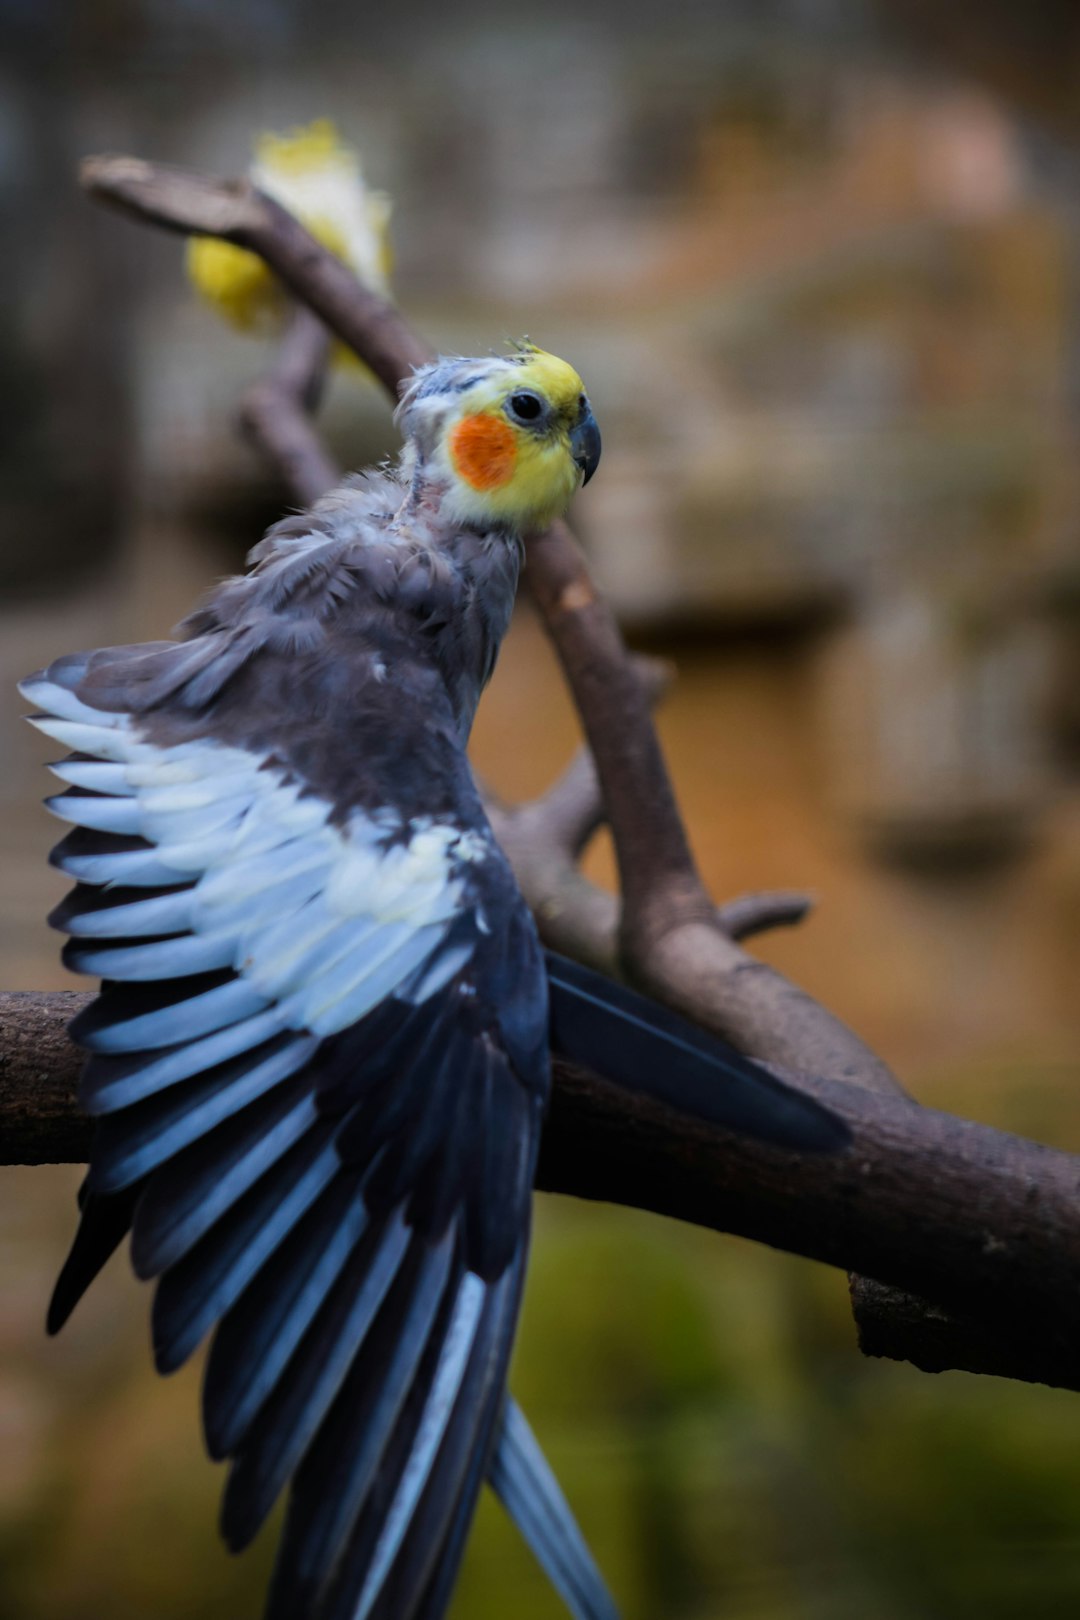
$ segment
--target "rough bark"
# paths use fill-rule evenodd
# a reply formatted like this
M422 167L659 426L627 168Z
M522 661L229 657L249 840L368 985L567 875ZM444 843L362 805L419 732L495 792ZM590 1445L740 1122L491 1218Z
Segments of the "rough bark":
M887 1309L877 1311L862 1346L868 1354L893 1354L900 1346L926 1371L957 1366L1080 1389L1080 1159L925 1107L900 1096L781 1071L844 1118L852 1132L851 1148L835 1155L795 1155L728 1132L568 1064L556 1062L553 1106L545 1129L538 1184L546 1190L629 1205L754 1239L825 1263L883 1278L889 1284ZM90 998L78 993L0 995L0 1163L83 1162L92 1130L75 1103L79 1057L65 1036L66 1023Z

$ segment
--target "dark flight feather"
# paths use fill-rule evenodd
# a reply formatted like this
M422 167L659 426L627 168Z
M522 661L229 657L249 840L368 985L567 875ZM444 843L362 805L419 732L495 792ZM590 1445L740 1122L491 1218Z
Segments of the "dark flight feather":
M321 1199L301 1218L275 1258L273 1267L260 1270L244 1293L224 1314L210 1350L204 1383L203 1406L205 1432L210 1455L219 1460L237 1451L265 1402L271 1397L298 1347L370 1224L360 1192L360 1176L339 1174ZM406 1234L400 1222L378 1231L366 1250L367 1263L382 1267L386 1254L404 1244Z
M296 1472L268 1603L267 1620L293 1620L297 1615L317 1614L324 1586L349 1541L400 1420L403 1439L411 1438L437 1365L440 1346L462 1283L461 1267L454 1257L455 1235L449 1232L434 1248L417 1245L346 1375L335 1400ZM419 1377L419 1400L410 1407L408 1397Z
M661 1005L565 957L547 951L552 1050L681 1113L797 1151L834 1152L846 1146L851 1136L844 1122L818 1102L788 1086L755 1061Z
M160 1372L169 1372L183 1364L210 1330L229 1311L271 1258L275 1274L281 1262L281 1248L288 1236L335 1179L339 1169L330 1121L314 1126L283 1158L276 1172L257 1182L182 1259L164 1273L155 1292L152 1315L152 1335L156 1363Z

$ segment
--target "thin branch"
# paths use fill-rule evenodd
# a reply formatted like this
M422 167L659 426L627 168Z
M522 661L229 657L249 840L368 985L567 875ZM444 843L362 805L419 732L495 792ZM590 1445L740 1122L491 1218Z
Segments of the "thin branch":
M543 817L548 836L573 863L579 859L599 829L605 824L607 817L594 760L589 749L584 746L578 749L563 773L538 800L515 807L511 815L535 814Z
M242 431L278 472L292 497L302 506L308 506L341 480L342 471L327 451L311 419L323 392L331 339L325 327L305 306L297 306L293 311L272 367L246 391L237 416Z
M68 1037L67 1024L93 998L80 992L24 993L0 992L0 1162L7 1164L34 1164L56 1162L84 1162L88 1156L92 1128L89 1120L78 1110L76 1096L83 1057Z
M815 903L813 896L801 891L765 890L738 896L718 907L716 915L720 926L733 940L740 940L774 928L795 926L802 922L813 908Z
M740 949L732 935L741 931L710 901L696 868L643 692L612 615L598 593L567 525L557 524L527 547L527 579L577 701L611 825L622 885L617 954L626 973L655 995L757 1057L794 1072L809 1089L839 1091L851 1109L900 1110L910 1126L915 1105L895 1098L900 1086L885 1064L836 1018L787 980ZM245 182L227 183L156 167L130 158L90 159L82 173L91 193L136 216L176 230L214 234L260 253L288 288L367 362L394 396L402 379L432 354L392 305L362 285L285 211ZM730 1181L733 1140L727 1139L720 1159L691 1151L692 1163L709 1171L690 1198L687 1166L679 1161L684 1193L673 1187L669 1211L779 1242L761 1208L762 1227L737 1224L737 1212L715 1214ZM934 1247L944 1250L942 1227L923 1244L902 1224L893 1234L890 1266L875 1271L872 1243L854 1241L842 1262L838 1244L819 1254L909 1287L934 1291ZM852 1170L838 1161L820 1214L827 1227L846 1230L857 1199L842 1178ZM855 1189L890 1184L889 1131L859 1164ZM988 1146L986 1160L963 1161L967 1197L985 1203L988 1187L996 1184L996 1150ZM566 917L587 900L571 861L549 902ZM586 931L597 947L610 947L616 902L601 902ZM619 1196L599 1159L576 1189L597 1196ZM608 1123L641 1137L624 1095L616 1093ZM1062 1276L1049 1250L1041 1259L1050 1288L1041 1305L1047 1322L1054 1320L1050 1297ZM636 1141L643 1186L633 1200L650 1204L649 1144ZM1025 1196L1007 1207L1029 1225L1040 1202L1029 1184ZM940 1176L947 1167L918 1130L909 1135ZM992 1144L997 1134L952 1120L941 1129L983 1134L961 1139ZM1060 1155L1062 1183L1077 1184L1076 1163ZM1050 1151L1028 1145L1042 1172ZM895 1140L896 1163L906 1162L903 1139ZM1071 1320L1073 1298L1055 1303ZM986 1291L972 1285L983 1311ZM831 1080L804 1080L807 1070ZM1012 1253L1013 1235L999 1240ZM596 1097L597 1082L581 1094Z
M289 212L246 180L224 181L126 156L105 155L85 159L80 171L82 186L95 198L136 218L182 233L215 236L258 253L286 287L362 358L394 397L401 380L433 357L433 351L423 343L392 304L359 282L343 261L323 248Z
M597 592L582 555L566 524L557 524L529 544L527 574L579 708L607 804L618 861L623 904L620 946L628 976L653 994L762 1060L860 1083L868 1075L889 1075L887 1067L852 1031L779 973L747 955L726 933L695 867L647 703L610 609Z
M957 1366L1080 1388L1080 1161L1073 1157L894 1097L807 1076L797 1076L800 1085L846 1119L854 1137L850 1153L796 1156L662 1106L647 1090L630 1091L557 1061L552 1109L545 1130L538 1185L551 1191L628 1205L742 1235L836 1266L856 1268L923 1296L923 1303L901 1320L926 1358L926 1321L942 1323L935 1366ZM75 1103L80 1056L66 1038L65 1025L91 998L85 994L0 995L0 1162L85 1161L92 1128Z
M620 968L618 944L619 905L614 895L585 879L576 864L599 827L607 822L608 816L596 766L588 746L579 749L562 775L538 799L512 806L501 805L488 794L484 800L498 841L511 863L546 945L609 974L618 975ZM659 703L670 686L674 671L667 661L635 654L631 663L649 706Z
M509 861L546 945L601 971L611 973L617 970L618 903L614 895L587 880L576 865L579 854L606 817L595 768L589 749L581 748L563 774L539 799L512 805L503 804L485 787L483 801L497 839Z
M530 540L527 550L526 578L575 696L603 790L618 860L624 919L633 919L632 927L644 926L657 894L681 895L695 916L709 917L714 909L700 882L650 714L649 699L639 680L612 613L595 586L582 553L565 522Z

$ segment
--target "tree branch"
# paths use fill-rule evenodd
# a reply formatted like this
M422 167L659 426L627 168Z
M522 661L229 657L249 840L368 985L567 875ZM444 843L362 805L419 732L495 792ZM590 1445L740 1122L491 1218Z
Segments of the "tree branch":
M608 818L595 761L588 746L580 749L560 778L538 799L509 807L485 795L485 804L496 835L511 864L546 944L603 972L616 975L620 972L618 943L619 903L613 895L586 879L576 865L594 834ZM660 660L638 656L631 662L649 705L660 702L672 679L672 667Z
M646 1091L631 1091L557 1061L552 1108L545 1130L538 1182L546 1190L629 1205L755 1239L832 1265L859 1269L933 1300L912 1301L898 1322L917 1363L932 1370L957 1366L1080 1389L1080 1161L1065 1154L889 1096L831 1081L785 1074L844 1118L853 1134L852 1150L842 1154L797 1156L674 1111ZM75 1096L81 1057L66 1038L65 1024L92 999L83 993L63 992L46 995L0 994L0 1162L85 1161L93 1127L78 1111ZM935 1350L927 1325L940 1328Z
M557 524L527 545L527 580L579 707L614 840L622 890L621 907L581 879L552 813L538 842L528 806L511 813L533 842L535 907L549 941L577 935L571 949L586 960L609 959L614 941L622 970L650 992L756 1057L780 1066L858 1125L855 1151L834 1160L797 1162L744 1141L682 1127L678 1133L596 1077L561 1076L543 1170L550 1186L660 1209L860 1269L936 1300L927 1310L952 1365L970 1365L989 1331L995 1355L1015 1325L994 1313L1004 1269L1016 1294L1034 1302L1039 1343L1059 1347L1062 1320L1072 1320L1075 1276L1056 1236L1076 1247L1071 1226L1080 1166L1067 1156L915 1108L887 1067L843 1024L781 975L741 950L735 940L766 920L792 920L806 908L799 902L742 901L734 912L716 909L698 874L641 686L609 608L601 599L567 525ZM83 182L95 196L141 218L176 230L217 235L260 254L288 288L370 366L394 397L403 378L432 355L394 307L360 283L285 211L245 181L228 183L115 157L87 160ZM741 1201L733 1190L733 1166L750 1162L762 1172L756 1190ZM897 1193L900 1169L926 1196L921 1212ZM591 765L578 764L563 794L579 798ZM1037 1254L1043 1276L1022 1278L1015 1256ZM974 1315L970 1321L942 1325L941 1302ZM816 1238L787 1230L812 1214ZM879 1313L875 1352L887 1340L887 1319ZM518 852L519 874L530 872L527 850ZM957 1177L955 1201L939 1178ZM573 1166L591 1140L594 1159ZM910 1321L911 1300L898 1307Z
M248 388L237 414L240 430L277 470L288 490L301 506L308 506L339 481L343 473L326 449L311 420L323 392L331 338L322 323L305 306L296 306L273 364L266 374Z
M803 921L814 907L814 897L802 891L773 891L769 890L750 893L736 897L717 908L717 919L721 927L732 939L740 940L774 928L795 926Z
M595 766L588 748L580 749L563 774L540 799L507 806L483 788L484 803L497 840L509 860L546 945L605 973L617 972L618 903L615 896L586 879L577 866L578 857L605 817Z
M362 358L395 398L399 381L433 357L433 351L423 343L392 304L360 283L342 261L323 248L289 212L246 180L224 181L126 156L103 156L87 158L80 169L83 188L98 200L143 221L186 234L203 234L217 237L259 254L298 301L310 307L339 338Z

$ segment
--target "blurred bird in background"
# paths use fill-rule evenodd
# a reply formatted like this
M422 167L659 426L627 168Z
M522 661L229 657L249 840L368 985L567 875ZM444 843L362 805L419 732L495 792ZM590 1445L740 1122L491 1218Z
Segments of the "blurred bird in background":
M296 216L324 247L339 256L368 287L387 295L392 261L388 230L391 208L389 195L366 186L359 154L342 140L333 121L323 118L283 134L264 132L255 140L255 156L247 174L251 182ZM213 237L192 237L187 244L186 265L189 278L201 297L231 324L241 330L265 335L280 328L289 300L263 259L254 253Z
M435 1619L445 1611L483 1479L490 1479L578 1620L611 1620L613 1604L506 1382L528 1247L532 1182L550 1077L550 1043L625 1085L647 1084L650 1074L730 1126L807 1151L840 1145L839 1122L747 1061L624 988L543 953L531 916L492 834L464 749L509 620L526 536L558 516L599 463L600 435L579 376L563 361L525 343L505 357L442 360L415 373L398 410L405 445L397 466L349 478L307 512L278 523L251 554L252 572L221 584L183 624L180 639L62 657L21 689L44 714L33 723L74 752L53 768L67 788L48 804L72 828L52 857L77 886L54 914L72 970L102 977L101 993L71 1028L87 1055L81 1099L98 1124L78 1233L51 1303L53 1333L128 1232L136 1275L156 1281L152 1342L160 1371L177 1369L212 1329L202 1412L210 1455L231 1460L221 1523L231 1548L247 1545L287 1484L289 1505L269 1600L268 1620Z

